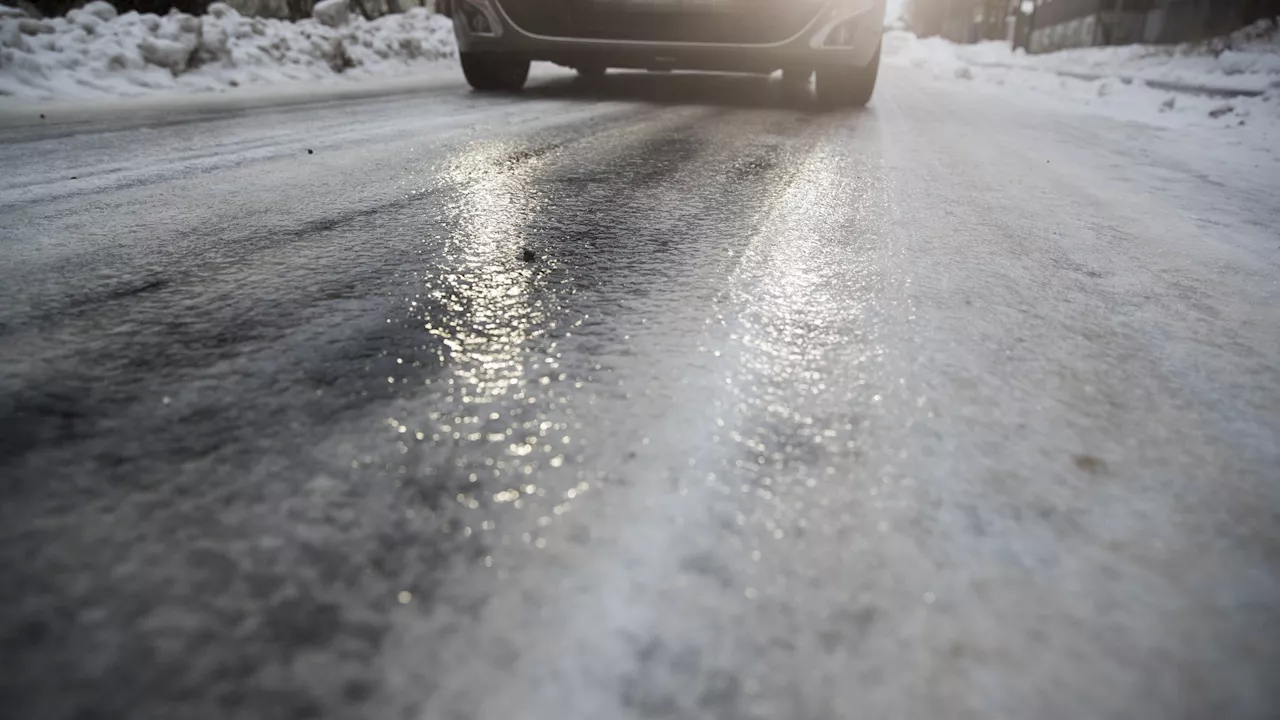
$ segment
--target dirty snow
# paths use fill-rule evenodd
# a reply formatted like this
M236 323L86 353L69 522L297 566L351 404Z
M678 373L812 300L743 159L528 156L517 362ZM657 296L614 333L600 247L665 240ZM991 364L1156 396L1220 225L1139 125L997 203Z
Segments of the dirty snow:
M1223 39L1191 45L1171 46L1142 45L1076 49L1037 55L1012 50L1007 42L988 42L961 46L937 37L919 38L907 32L889 32L884 39L885 64L922 70L947 83L967 83L979 92L1006 92L1013 88L1025 97L1045 99L1131 119L1142 119L1170 126L1223 128L1248 134L1252 145L1268 145L1280 137L1280 34L1274 21L1263 21Z
M179 91L215 91L244 86L410 74L438 60L452 58L456 52L450 21L421 8L368 21L355 15L344 16L345 0L330 0L317 5L316 18L298 22L244 17L222 2L211 5L207 15L199 17L173 12L164 16L131 12L120 15L108 2L93 2L60 18L31 19L8 7L0 6L0 103L38 99L88 99Z

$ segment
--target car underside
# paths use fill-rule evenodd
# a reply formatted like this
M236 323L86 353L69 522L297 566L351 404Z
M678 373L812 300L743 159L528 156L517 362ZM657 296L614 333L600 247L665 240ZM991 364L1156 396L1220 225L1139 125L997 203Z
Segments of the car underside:
M472 86L481 91L516 90L524 85L531 61L546 61L577 69L584 76L599 76L609 68L769 73L781 70L788 81L805 83L816 73L818 97L832 104L861 106L870 100L878 71L885 0L450 0L448 11L453 18L463 70Z

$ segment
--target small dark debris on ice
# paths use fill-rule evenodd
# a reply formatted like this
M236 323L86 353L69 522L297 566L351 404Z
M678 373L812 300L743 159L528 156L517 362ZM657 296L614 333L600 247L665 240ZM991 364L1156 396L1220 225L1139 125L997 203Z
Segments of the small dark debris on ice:
M1210 110L1208 114L1212 119L1217 119L1235 111L1234 108L1231 104L1222 104Z

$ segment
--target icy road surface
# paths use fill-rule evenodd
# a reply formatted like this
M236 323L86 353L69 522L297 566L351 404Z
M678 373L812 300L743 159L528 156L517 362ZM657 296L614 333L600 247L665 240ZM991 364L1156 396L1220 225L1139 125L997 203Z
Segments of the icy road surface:
M544 78L519 99L474 96L453 83L401 95L214 113L49 118L5 127L0 145L0 696L5 718L175 720L314 718L531 720L660 718L738 720L922 719L1265 719L1280 716L1280 213L1276 155L1237 144L1244 134L1178 132L958 89L892 68L870 111L821 114L762 79L618 75L597 89Z

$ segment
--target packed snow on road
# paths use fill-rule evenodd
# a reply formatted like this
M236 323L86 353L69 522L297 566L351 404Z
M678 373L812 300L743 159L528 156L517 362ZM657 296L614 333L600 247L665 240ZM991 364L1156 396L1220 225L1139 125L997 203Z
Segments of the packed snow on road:
M301 23L249 18L217 3L204 16L122 13L100 1L51 20L3 9L0 16L0 358L0 715L6 720L255 720L262 718L569 720L672 718L1276 720L1280 706L1280 263L1275 36L1272 24L1201 46L1092 49L1027 57L1000 43L964 47L896 32L884 35L885 67L868 110L825 111L776 77L621 73L591 83L546 65L522 94L469 92L446 20L419 10L368 21L331 0Z

